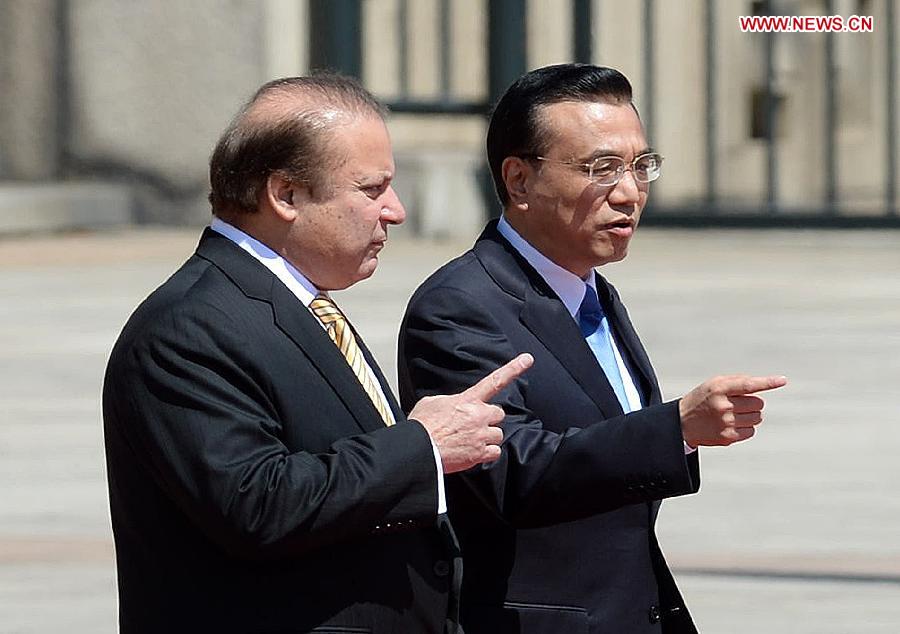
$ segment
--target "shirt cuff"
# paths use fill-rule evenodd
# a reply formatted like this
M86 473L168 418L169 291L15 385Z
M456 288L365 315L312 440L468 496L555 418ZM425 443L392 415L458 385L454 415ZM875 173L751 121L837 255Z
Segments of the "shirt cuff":
M438 515L445 514L447 511L444 477L440 453L437 446L429 433L429 439L431 443L435 460L437 477L438 500L437 513Z
M684 451L685 455L689 455L697 451L697 448L693 447L692 447L685 441L683 442L684 446Z

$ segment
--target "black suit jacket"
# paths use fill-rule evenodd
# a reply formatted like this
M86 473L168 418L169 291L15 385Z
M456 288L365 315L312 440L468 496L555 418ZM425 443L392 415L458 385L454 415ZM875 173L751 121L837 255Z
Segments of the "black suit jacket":
M410 302L400 333L399 366L401 402L406 408L422 396L461 390L519 353L530 352L535 358L534 366L496 399L507 411L501 460L447 479L449 512L460 541L466 568L462 598L462 622L469 634L519 632L526 634L668 632L696 631L658 546L654 526L660 499L695 492L699 486L698 457L684 455L677 402L662 403L657 380L645 351L614 288L598 275L598 292L617 342L647 407L626 415L566 307L540 276L498 232L492 222L471 250L440 269L417 290Z
M226 238L207 229L194 255L138 308L125 327L112 352L105 379L103 404L111 511L117 554L121 632L297 633L302 632L439 632L455 630L459 562L448 524L437 522L437 476L431 443L423 426L405 421L374 359L362 347L394 410L399 424L386 428L350 368L317 320L272 273Z

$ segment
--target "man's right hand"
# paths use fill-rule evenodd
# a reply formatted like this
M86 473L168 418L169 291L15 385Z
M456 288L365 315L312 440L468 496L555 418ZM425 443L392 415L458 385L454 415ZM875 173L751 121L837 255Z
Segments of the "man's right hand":
M752 394L785 386L788 380L783 376L753 377L741 375L715 377L703 383L684 396L678 404L684 441L692 447L722 445L728 445L752 437L755 432L755 426L762 421L763 399Z
M444 473L449 474L467 469L478 464L496 460L501 456L500 444L503 438L502 430L497 426L505 418L503 409L488 402L532 366L534 359L529 353L521 354L468 389L456 395L424 397L414 406L408 417L421 423L428 431L440 454Z

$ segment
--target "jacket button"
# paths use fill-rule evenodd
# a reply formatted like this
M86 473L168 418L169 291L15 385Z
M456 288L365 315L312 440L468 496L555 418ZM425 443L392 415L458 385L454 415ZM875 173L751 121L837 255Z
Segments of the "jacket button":
M450 565L447 561L443 560L438 560L434 565L433 570L435 574L439 577L445 577L449 575L450 571Z
M660 622L660 612L658 606L654 605L650 607L648 617L649 615L649 620L651 624L655 624Z

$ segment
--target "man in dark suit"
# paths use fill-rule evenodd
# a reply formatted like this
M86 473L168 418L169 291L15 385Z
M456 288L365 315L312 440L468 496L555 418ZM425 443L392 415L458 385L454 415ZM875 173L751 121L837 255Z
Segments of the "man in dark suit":
M515 82L495 107L486 141L490 166L504 216L488 225L472 250L437 271L412 297L401 330L399 347L401 404L409 408L421 396L464 388L517 352L530 352L535 367L500 394L506 413L501 459L447 479L449 513L460 540L466 568L461 605L462 622L468 634L695 632L694 626L657 543L654 526L661 499L696 492L699 486L698 445L725 445L751 437L761 418L762 400L750 393L784 385L784 377L716 376L678 400L663 403L655 373L615 289L593 267L623 259L648 197L649 183L659 177L662 158L647 143L625 76L611 69L569 64L534 70Z
M444 516L443 475L499 457L501 409L486 402L530 364L522 356L461 395L422 400L405 419L374 359L328 294L372 275L389 226L403 221L405 213L391 186L394 165L382 107L354 81L326 75L274 81L262 87L226 130L212 155L210 168L213 223L204 233L195 254L135 311L115 345L105 377L103 405L111 511L117 558L122 633L199 632L451 632L457 629L459 569L452 533Z

